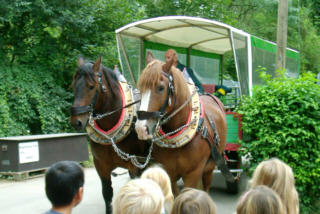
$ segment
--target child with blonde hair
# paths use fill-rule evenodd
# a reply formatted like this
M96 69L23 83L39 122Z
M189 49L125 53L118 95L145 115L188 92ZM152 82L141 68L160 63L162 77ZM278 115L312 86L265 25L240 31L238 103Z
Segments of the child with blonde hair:
M291 167L282 161L276 158L272 158L272 159L261 162L256 169L251 180L251 187L255 187L259 185L265 185L269 187L275 191L280 197L283 203L286 208L286 212L289 214L299 214L299 200L297 190L296 192L294 177Z
M237 214L286 214L285 209L280 198L277 193L270 188L266 186L261 185L255 187L251 189L247 192L243 194L243 195L240 199L237 205Z
M158 184L150 179L145 179L139 178L141 179L135 179L130 181L126 184L120 188L113 198L112 203L112 213L115 214L161 214L163 208L164 198L163 194Z
M216 205L207 192L201 190L185 187L181 192L176 198L173 205L172 209L171 214L216 214Z
M166 214L170 214L174 199L174 198L171 187L171 182L169 177L166 171L159 165L155 165L151 167L150 167L143 172L141 176L141 178L145 178L150 179L158 183L163 193L164 197L164 209Z

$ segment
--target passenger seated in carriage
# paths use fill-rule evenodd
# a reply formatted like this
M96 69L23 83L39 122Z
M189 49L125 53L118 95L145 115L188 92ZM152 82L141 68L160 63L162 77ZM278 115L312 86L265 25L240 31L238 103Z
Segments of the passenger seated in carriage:
M197 78L194 73L192 69L182 64L178 61L178 57L176 51L172 49L168 49L165 53L165 59L166 63L170 62L172 58L173 60L173 65L181 71L183 72L186 71L189 75L193 81L196 86L197 86L199 90L198 92L202 94L204 93L204 90L201 83Z

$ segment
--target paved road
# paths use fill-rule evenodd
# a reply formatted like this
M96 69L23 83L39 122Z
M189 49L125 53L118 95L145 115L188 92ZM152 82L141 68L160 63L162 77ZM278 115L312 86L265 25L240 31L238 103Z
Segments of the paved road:
M23 181L14 181L0 180L0 214L21 214L25 213L32 214L41 214L50 208L50 204L46 197L44 190L44 176ZM73 214L104 214L104 203L101 191L101 185L97 174L94 168L85 168L85 178L84 197L82 202L74 209ZM210 193L217 206L219 214L233 214L235 211L236 205L239 195L231 195L226 193L224 181L221 175L215 175L213 181L215 181L211 189ZM116 191L125 183L130 179L126 173L113 178L113 186ZM247 182L247 178L243 175L241 179L241 191L243 191Z

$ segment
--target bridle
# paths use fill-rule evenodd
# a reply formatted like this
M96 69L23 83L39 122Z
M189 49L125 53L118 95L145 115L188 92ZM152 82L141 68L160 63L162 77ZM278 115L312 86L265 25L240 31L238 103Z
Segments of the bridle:
M93 120L98 120L110 115L111 115L125 108L127 108L141 101L142 100L137 100L133 102L128 104L123 107L118 108L110 112L108 112L101 114L95 114L94 112L98 95L98 90L100 89L97 89L95 94L89 105L84 106L72 107L70 109L71 116L76 116L81 114L88 113L93 114ZM97 87L102 87L101 88L104 93L108 90L107 89L102 80L102 74L100 71L98 74L98 82L99 86Z
M166 115L167 114L166 109L168 105L170 96L172 96L174 100L174 92L173 77L171 72L168 74L163 71L162 70L162 74L168 78L168 88L166 98L164 102L159 111L152 112L144 111L137 111L137 117L139 120L154 119L162 120Z
M95 113L92 111L94 111L98 95L98 89L97 89L95 94L89 105L83 106L71 107L70 110L71 116L75 116L86 113ZM100 71L98 74L98 82L99 86L97 87L101 87L103 92L106 92L107 90L104 84L103 83L102 78L102 74Z

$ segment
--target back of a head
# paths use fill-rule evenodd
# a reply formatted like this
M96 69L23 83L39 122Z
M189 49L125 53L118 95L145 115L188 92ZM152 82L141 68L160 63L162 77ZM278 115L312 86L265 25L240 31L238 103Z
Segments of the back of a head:
M151 179L152 180L156 182L160 187L163 193L165 200L164 205L166 213L170 213L173 203L174 198L171 187L171 182L169 177L167 173L162 167L158 165L154 165L154 166L148 168L142 173L141 178Z
M261 162L255 170L251 180L251 187L255 187L259 185L265 185L269 187L275 191L279 195L282 200L284 205L286 208L288 213L293 214L299 214L299 203L298 194L296 190L295 185L294 176L291 167L284 162L276 158L273 158L268 160Z
M277 193L270 188L266 186L260 185L262 186L258 186L251 189L247 192L243 194L243 195L240 199L237 205L237 214L286 214L285 209L280 198Z
M154 181L159 185L162 190L165 197L165 198L173 196L171 188L171 182L169 177L167 173L164 169L157 165L155 166L153 166L147 169L142 173L141 178L145 178L150 179Z
M115 214L160 214L162 210L164 201L164 197L162 192L158 184L153 181L149 179L144 179L135 179L130 181L126 184L120 188L120 189L115 195L112 201L112 213Z
M216 212L216 205L207 193L201 190L196 189L192 188L184 188L175 200L172 209L171 214L215 214Z
M53 164L47 171L45 177L45 188L46 194L53 206L65 206L70 204L77 193L80 187L84 186L84 174L83 170L80 165L76 162L72 161L63 161Z

